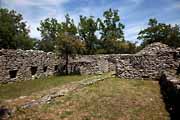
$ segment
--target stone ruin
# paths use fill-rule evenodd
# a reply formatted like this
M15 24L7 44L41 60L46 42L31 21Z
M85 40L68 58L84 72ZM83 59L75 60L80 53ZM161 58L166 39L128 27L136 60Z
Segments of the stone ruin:
M25 51L21 50L6 50L2 49L1 51L0 49L0 83L4 83L16 81L21 80L28 80L38 78L45 76L52 75L56 73L57 72L58 64L60 63L60 59L53 53L46 53L42 51L37 51L29 50Z
M116 71L116 76L123 78L143 78L148 79L146 78L154 79L158 76L160 72L171 69L177 69L179 65L179 60L177 59L179 55L179 51L177 49L173 49L164 44L160 43L153 43L142 50L136 54L111 54L103 55L105 54L99 55L79 55L70 58L70 61L68 66L68 70L70 74L101 74L105 72ZM19 50L6 50L2 49L0 52L0 83L4 83L17 81L22 80L28 80L56 74L58 72L63 73L64 69L64 62L63 58L57 56L53 53L46 53L42 51L32 50L25 50L27 51Z
M116 71L116 76L121 78L134 79L154 79L159 80L160 88L164 102L166 103L166 107L172 119L180 119L180 102L179 104L180 96L180 83L179 76L174 74L180 74L180 49L175 49L171 48L164 44L160 43L154 43L149 45L145 48L139 52L135 54L120 54L98 55L78 55L74 57L70 57L70 61L68 66L68 70L70 74L100 74L105 72ZM2 49L0 52L0 83L4 83L13 82L21 80L29 80L65 72L64 71L64 65L65 63L63 58L57 56L53 53L46 53L42 51L32 50L22 51L24 50L6 50ZM21 107L27 107L46 102L54 98L65 94L63 89L50 95L49 94L36 101L26 104ZM87 81L82 80L80 86L93 83L97 81L105 79L106 78L100 79L98 79ZM171 69L177 72L175 73L170 73Z
M176 70L178 68L179 64L178 57L179 51L175 49L171 48L164 44L160 43L155 43L148 45L148 46L136 54L132 55L130 55L124 59L118 59L116 69L116 73L118 77L127 78L146 78L155 79L159 77L161 72L166 71L172 70Z

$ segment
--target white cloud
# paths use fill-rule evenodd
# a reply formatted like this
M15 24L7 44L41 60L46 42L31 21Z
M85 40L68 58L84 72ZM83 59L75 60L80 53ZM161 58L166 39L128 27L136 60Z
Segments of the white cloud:
M61 21L65 18L64 17L65 12L62 6L63 4L68 2L70 0L5 0L1 1L3 2L5 6L11 9L15 9L15 10L23 15L24 19L24 21L27 21L27 25L29 26L30 31L30 35L31 37L40 38L40 33L41 32L37 31L37 27L39 27L40 23L40 21L45 19L46 18L56 18ZM35 7L35 9L30 8L32 7ZM35 11L38 10L37 12ZM57 8L58 6L58 10Z
M141 42L137 40L138 34L138 33L146 27L146 22L144 21L139 21L141 22L137 22L132 24L127 25L124 31L125 35L125 39L128 40L135 42L137 42L135 41Z
M179 9L180 9L180 2L175 2L173 6L174 8Z
M31 32L30 30L30 36L34 38L38 38L38 40L41 36L39 31L37 31L37 27L39 27L39 23L30 23L29 21L30 27Z
M40 21L45 19L48 18L55 18L59 21L61 22L65 20L64 15L65 14L64 10L59 9L58 11L49 7L42 7L42 9L46 10L47 14L39 17L37 19L33 19L33 17L30 21L30 19L25 19L30 27L30 36L33 37L37 38L41 38L40 32L38 30L37 32L37 27L41 26L40 25Z
M73 18L76 25L78 25L79 19L79 15L92 16L90 15L95 16L95 18L99 17L101 18L104 11L110 8L117 9L119 9L119 13L122 18L122 23L126 26L124 31L126 40L136 41L137 35L140 30L144 28L147 24L147 18L154 17L163 18L161 13L160 13L155 9L153 10L148 8L141 11L138 11L139 8L144 0L128 0L125 2L130 4L126 5L128 4L114 4L117 2L109 2L107 5L107 1L103 0L101 0L102 4L98 6L93 3L97 1L87 0L83 0L89 3L85 6L73 6L73 10L69 11L65 9L63 5L66 3L70 3L71 0L2 0L8 7L12 9L19 10L18 12L22 13L29 26L31 31L30 36L40 38L40 33L36 30L40 23L40 20L43 20L48 17L52 17L57 19L59 21L64 21L64 16L67 12L68 13L70 14L71 18ZM171 8L171 9L180 8L180 2L175 3L169 2L168 6L172 7ZM172 20L174 21L170 21L170 23L180 23L180 21L178 20ZM163 8L163 12L164 12L168 13L170 9ZM164 23L169 23L166 18ZM166 1L170 1L172 0L168 0ZM160 17L157 15L161 15ZM31 9L34 8L36 9Z
M60 5L65 3L69 1L70 0L5 0L4 2L7 4L15 4L19 6L40 6L55 5Z
M136 4L137 5L141 4L143 1L144 0L129 0L132 2Z

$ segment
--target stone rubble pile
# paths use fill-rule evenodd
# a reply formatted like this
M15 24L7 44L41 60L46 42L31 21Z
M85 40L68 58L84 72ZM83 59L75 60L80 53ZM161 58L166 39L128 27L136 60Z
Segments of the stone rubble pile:
M148 47L146 47L142 50L139 52L135 54L140 55L152 55L160 53L161 55L161 53L172 52L175 50L171 48L168 46L168 45L160 43L161 42L156 42L154 43L153 43L149 45L146 46Z

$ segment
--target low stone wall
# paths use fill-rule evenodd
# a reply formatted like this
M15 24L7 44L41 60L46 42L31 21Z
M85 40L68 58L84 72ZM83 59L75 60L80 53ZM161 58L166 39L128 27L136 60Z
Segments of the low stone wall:
M114 60L115 58L111 57L114 55L77 55L77 56L73 58L69 64L69 72L71 73L88 74L99 74L112 71L115 71L115 60ZM113 59L113 62L112 59L108 59L110 58L114 58ZM118 56L117 54L116 57Z
M11 82L19 80L27 80L41 77L42 76L52 75L56 72L58 68L58 64L60 63L60 59L52 53L47 53L40 51L35 51L29 50L25 51L21 50L6 50L2 49L4 50L0 50L0 83L4 83Z
M165 72L164 71L161 75L159 82L161 88L161 92L163 96L164 101L166 104L166 108L170 114L172 120L176 120L180 119L180 80L176 77L175 77L176 75Z

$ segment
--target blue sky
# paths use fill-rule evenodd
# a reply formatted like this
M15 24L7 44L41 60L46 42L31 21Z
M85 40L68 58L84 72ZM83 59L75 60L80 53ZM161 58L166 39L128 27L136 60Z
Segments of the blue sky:
M30 36L38 38L40 38L40 33L35 29L39 26L40 20L44 20L45 18L50 17L56 18L60 21L64 21L64 15L67 13L71 14L70 15L74 20L76 24L78 23L79 19L79 15L92 16L96 18L98 17L102 18L103 11L104 11L110 8L119 10L119 14L121 18L122 23L125 25L124 33L125 35L125 39L134 42L139 40L136 39L138 33L141 29L146 28L147 24L149 18L157 18L159 22L163 22L171 24L180 24L180 0L0 0L0 4L2 8L3 7L11 9L15 9L15 10L23 15L24 19L27 23L31 31Z

